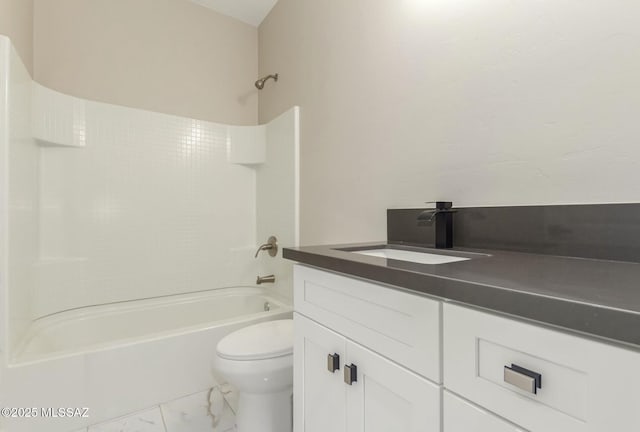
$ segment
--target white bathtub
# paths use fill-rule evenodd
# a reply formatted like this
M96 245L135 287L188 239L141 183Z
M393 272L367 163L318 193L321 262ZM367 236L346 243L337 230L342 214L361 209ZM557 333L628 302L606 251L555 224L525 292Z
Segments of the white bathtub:
M278 319L284 314L291 313L291 308L268 294L266 289L254 287L235 287L202 292L89 307L63 312L37 320L32 325L15 355L14 364L48 357L73 354L113 347L195 331L233 326L238 323L248 324L269 318Z
M211 368L217 342L228 333L253 323L292 317L292 306L270 294L268 288L248 287L235 287L204 292L90 307L60 313L35 321L13 359L3 384L7 395L15 395L15 400L1 401L9 406L29 401L29 406L85 406L91 408L91 417L87 419L64 419L53 423L38 419L11 426L10 431L66 431L107 420L209 388L216 384ZM39 377L28 386L25 377Z

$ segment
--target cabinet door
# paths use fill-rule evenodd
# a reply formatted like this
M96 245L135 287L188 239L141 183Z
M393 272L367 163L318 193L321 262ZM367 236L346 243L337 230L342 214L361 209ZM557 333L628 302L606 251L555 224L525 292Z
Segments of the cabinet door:
M345 354L345 338L318 324L294 312L294 432L344 432L346 427L346 402L345 385L343 381L343 370ZM329 371L328 355L339 355L339 368L333 373Z
M345 365L355 365L357 369L356 381L347 388L347 432L440 432L440 390L439 386L361 346L347 341L347 361Z
M485 410L469 403L444 390L443 398L444 408L444 416L443 420L444 426L444 432L525 432L525 430L497 417Z

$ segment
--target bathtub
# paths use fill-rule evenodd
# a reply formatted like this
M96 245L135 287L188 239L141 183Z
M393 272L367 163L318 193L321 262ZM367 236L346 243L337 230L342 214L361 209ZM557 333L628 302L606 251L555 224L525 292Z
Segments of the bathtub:
M267 289L252 287L234 287L190 294L186 294L89 307L63 312L39 319L33 323L16 352L13 363L22 363L40 359L98 350L197 331L216 329L224 330L239 323L246 325L269 318L278 319L291 312L291 308L268 294Z
M286 301L271 294L268 288L250 287L233 287L202 292L89 307L58 313L35 321L13 357L9 368L5 373L4 387L16 400L3 401L11 406L23 399L42 407L77 406L90 407L90 419L61 419L53 423L38 419L25 423L23 429L16 423L10 431L67 431L97 423L208 389L219 383L211 366L218 341L230 332L254 323L292 317L292 308ZM35 377L31 387L25 384L25 377Z

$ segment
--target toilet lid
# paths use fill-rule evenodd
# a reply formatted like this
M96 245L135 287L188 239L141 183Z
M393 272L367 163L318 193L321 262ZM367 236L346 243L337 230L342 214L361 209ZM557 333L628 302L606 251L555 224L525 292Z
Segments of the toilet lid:
M249 326L236 331L223 338L217 345L217 354L223 358L233 360L254 360L274 358L292 354L293 350L293 320L288 319L284 320L269 321Z

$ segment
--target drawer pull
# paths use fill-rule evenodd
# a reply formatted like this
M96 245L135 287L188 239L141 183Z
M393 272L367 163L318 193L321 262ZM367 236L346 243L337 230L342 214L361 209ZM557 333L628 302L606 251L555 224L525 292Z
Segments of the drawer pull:
M334 373L335 373L335 371L340 369L340 356L336 353L332 354L329 354L327 358L327 368L329 372Z
M344 370L344 382L349 385L351 385L355 382L357 382L357 366L353 364L349 365L345 365Z
M541 374L535 372L511 363L511 367L507 366L504 366L504 381L522 390L533 394L537 394L537 390L541 388Z

